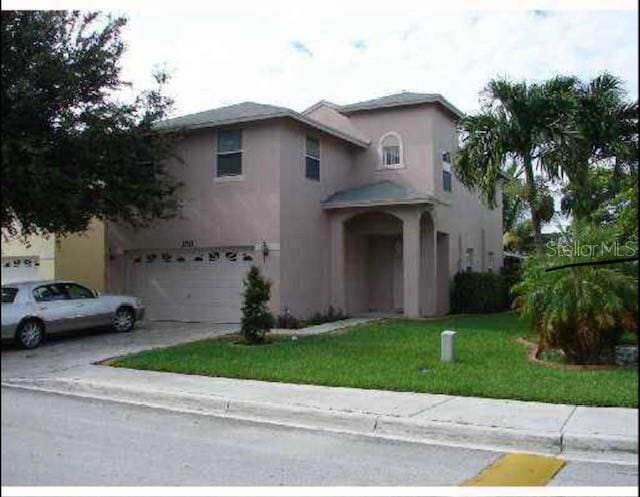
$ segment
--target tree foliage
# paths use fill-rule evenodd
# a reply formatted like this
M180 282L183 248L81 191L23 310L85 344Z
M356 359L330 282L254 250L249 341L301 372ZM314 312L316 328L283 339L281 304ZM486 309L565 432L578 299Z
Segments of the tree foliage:
M161 72L155 74L157 86L126 102L120 101L127 84L121 80L120 59L126 46L120 36L127 19L92 13L49 11L2 11L2 228L13 234L17 228L25 235L36 232L62 234L85 230L92 218L115 220L137 227L148 225L153 219L170 217L178 211L174 194L179 184L164 168L163 162L174 154L174 138L153 132L154 123L166 116L172 102L162 92L168 76Z

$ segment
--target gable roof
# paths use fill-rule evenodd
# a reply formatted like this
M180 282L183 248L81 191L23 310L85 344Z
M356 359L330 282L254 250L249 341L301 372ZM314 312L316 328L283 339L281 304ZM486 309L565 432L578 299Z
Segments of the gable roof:
M303 112L304 116L343 132L351 136L371 144L371 140L358 128L354 124L346 115L339 112L334 105L324 101L320 101L312 107Z
M463 113L449 102L440 94L421 93L409 92L404 92L385 96L376 99L368 100L335 107L339 112L347 114L355 112L374 110L385 108L432 103L437 103L459 118L463 117Z
M389 204L403 204L432 203L436 202L435 198L430 194L426 192L420 192L397 182L386 180L365 185L336 192L322 201L323 207L329 209L371 206Z
M155 129L159 131L169 131L190 130L236 124L278 118L290 118L300 123L314 128L363 148L369 145L366 141L326 125L296 112L288 108L252 102L245 102L178 117L165 120L156 124Z

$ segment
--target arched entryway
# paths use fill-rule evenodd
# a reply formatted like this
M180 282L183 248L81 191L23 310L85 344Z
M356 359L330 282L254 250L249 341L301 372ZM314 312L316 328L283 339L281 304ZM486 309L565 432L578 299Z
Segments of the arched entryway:
M444 296L438 287L439 278L444 282L448 270L438 263L438 254L446 251L446 243L439 242L435 213L432 205L421 203L417 205L397 205L332 209L330 215L331 237L331 301L334 307L344 309L351 315L373 312L396 313L401 312L407 317L434 316L442 309Z
M354 314L367 312L402 313L404 308L403 243L403 220L389 212L375 211L358 214L344 222L345 234L346 305L349 313Z

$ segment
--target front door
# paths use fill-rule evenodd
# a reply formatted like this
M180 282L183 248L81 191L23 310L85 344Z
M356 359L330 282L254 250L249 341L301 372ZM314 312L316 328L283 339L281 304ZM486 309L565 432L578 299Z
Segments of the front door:
M381 235L368 236L369 245L368 276L368 290L369 310L375 312L392 312L394 309L394 280L395 252L396 237Z

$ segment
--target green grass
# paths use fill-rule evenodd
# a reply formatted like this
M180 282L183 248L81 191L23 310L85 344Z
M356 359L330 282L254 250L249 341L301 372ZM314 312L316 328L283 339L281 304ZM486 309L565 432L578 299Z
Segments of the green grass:
M237 337L205 340L168 348L148 351L118 359L112 366L192 374L297 383L500 398L587 405L638 407L638 372L634 367L609 371L561 371L528 363L525 347L515 342L515 338L527 334L524 325L514 313L490 315L456 316L434 321L390 320L355 327L345 333L304 337L294 341L290 338L278 337L273 343L259 346L236 345ZM457 363L444 364L439 361L440 332L445 329L457 330Z

